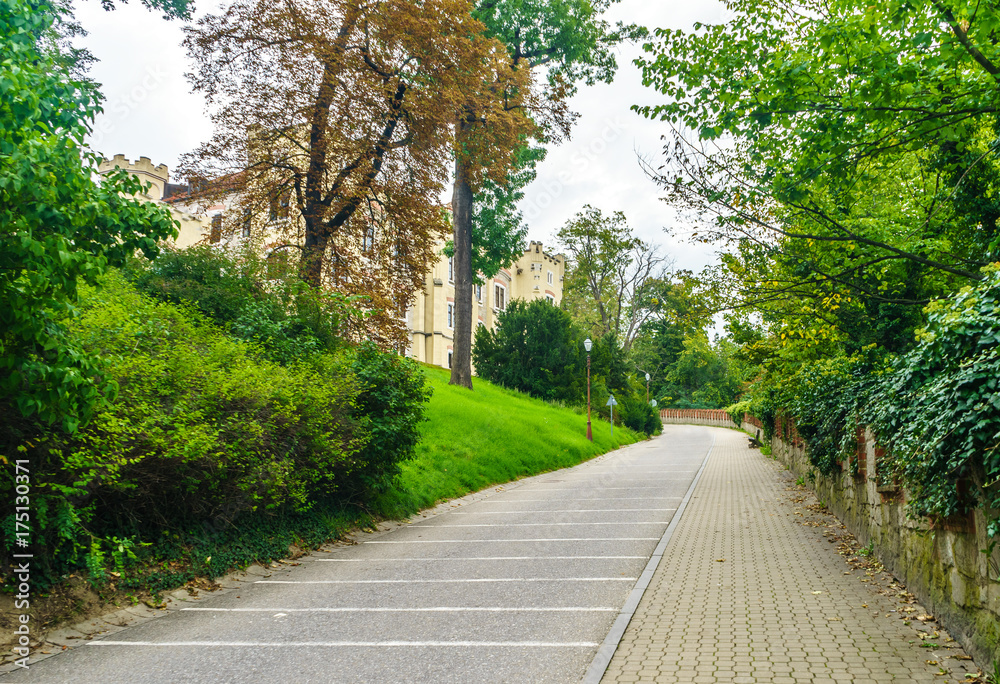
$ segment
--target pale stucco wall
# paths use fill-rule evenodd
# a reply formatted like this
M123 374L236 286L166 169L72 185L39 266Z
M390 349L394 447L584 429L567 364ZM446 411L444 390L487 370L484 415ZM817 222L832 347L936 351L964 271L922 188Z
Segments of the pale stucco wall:
M541 242L531 242L522 256L508 269L504 269L482 287L482 300L473 295L473 309L475 324L494 329L497 313L496 285L504 287L506 304L515 298L529 301L551 297L556 307L561 303L565 270L565 257L546 253ZM453 348L454 336L453 317L449 326L448 309L455 301L454 281L449 276L449 259L442 255L432 266L426 277L424 291L408 312L407 319L411 332L411 345L407 352L409 356L423 362L447 368L449 364L448 355Z

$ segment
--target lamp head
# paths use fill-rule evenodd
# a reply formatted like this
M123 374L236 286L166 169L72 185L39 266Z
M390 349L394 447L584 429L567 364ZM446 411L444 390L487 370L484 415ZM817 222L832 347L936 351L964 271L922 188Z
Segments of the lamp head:
M593 344L589 337L588 337L583 342L585 349L587 353L590 353Z
M650 379L650 374L648 373L646 373L645 376L646 381L648 382Z

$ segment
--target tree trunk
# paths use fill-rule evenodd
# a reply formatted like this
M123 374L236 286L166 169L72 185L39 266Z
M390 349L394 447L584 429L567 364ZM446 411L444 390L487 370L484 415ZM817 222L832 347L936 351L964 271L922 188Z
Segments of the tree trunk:
M325 256L327 241L326 235L320 231L307 220L307 224L299 267L299 276L306 283L314 288L319 288L322 281L322 269Z
M467 166L460 154L456 157L455 176L452 204L454 233L454 255L453 259L455 290L454 311L455 315L451 375L449 383L472 389L471 353L472 345L473 319L473 284L471 260L473 190L469 182ZM460 133L465 126L459 124Z

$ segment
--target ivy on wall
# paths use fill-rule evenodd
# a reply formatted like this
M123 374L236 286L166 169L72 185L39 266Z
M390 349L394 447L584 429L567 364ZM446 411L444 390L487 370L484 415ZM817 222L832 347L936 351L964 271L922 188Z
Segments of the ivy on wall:
M1000 509L1000 426L1000 264L985 268L983 280L927 307L928 325L918 332L915 347L903 356L890 356L871 346L856 354L803 363L795 374L779 383L760 382L752 390L747 409L764 423L768 439L773 435L776 418L783 413L792 418L800 436L806 440L810 462L823 474L833 474L855 449L857 425L869 425L887 456L879 461L880 475L895 479L910 492L910 514L917 516L947 517L977 508ZM1000 520L989 514L989 536L1000 536Z

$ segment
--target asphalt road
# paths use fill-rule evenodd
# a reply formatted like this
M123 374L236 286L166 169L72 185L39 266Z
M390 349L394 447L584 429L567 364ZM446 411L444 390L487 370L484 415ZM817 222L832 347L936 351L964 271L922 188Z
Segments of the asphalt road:
M1 678L5 682L65 682L74 684L272 682L579 682L630 594L691 483L709 453L713 441L711 428L667 425L662 436L578 466L515 483L486 498L349 546L312 554L301 565L260 580L235 592L211 596L188 607L92 641Z

